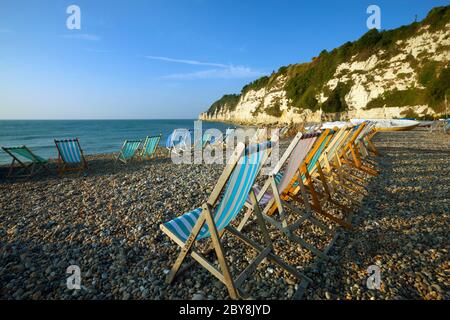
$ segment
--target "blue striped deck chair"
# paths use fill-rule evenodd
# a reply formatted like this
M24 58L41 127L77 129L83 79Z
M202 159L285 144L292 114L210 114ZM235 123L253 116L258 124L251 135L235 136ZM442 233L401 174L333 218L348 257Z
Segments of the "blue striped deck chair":
M236 128L227 128L225 134L223 138L223 143L224 145L228 144L228 140L230 140L233 136L235 132Z
M27 147L25 145L18 147L1 147L5 152L12 157L12 161L9 168L8 172L7 177L27 177L31 176L37 172L38 170L42 168L49 172L50 172L47 166L48 161L40 157L35 154Z
M214 143L213 138L210 133L205 133L203 136L202 146L203 150L208 144Z
M249 296L242 288L243 283L265 258L274 262L279 266L299 279L309 281L311 280L287 264L273 252L273 248L252 187L261 169L271 152L272 143L268 142L261 144L255 144L245 148L244 143L239 143L207 201L203 206L180 216L159 226L164 233L177 244L181 247L181 251L166 279L169 284L173 281L188 254L220 281L225 284L232 299L245 298ZM257 256L252 261L237 277L232 275L222 242L226 232L230 235L236 237L257 252ZM232 225L243 208L245 203L249 193L253 201L253 211L257 217L259 229L263 236L264 244L260 244L256 241L246 236ZM201 241L205 241L213 246L209 251L215 251L220 269L214 266L205 256L208 252L202 252L194 245Z
M141 153L141 159L146 159L144 158L150 159L155 156L155 153L160 141L161 135L156 135L158 136L147 136L144 142L143 147Z
M78 171L80 173L88 168L88 165L80 145L78 138L73 139L59 140L54 140L58 153L58 169L59 175L63 175L66 172Z
M120 161L126 164L127 162L131 160L135 157L140 146L142 142L142 140L125 140L118 155L116 159L116 161Z
M191 151L191 145L190 141L191 135L191 130L184 128L178 128L180 129L175 129L168 137L166 141L166 148L167 148L169 152L169 156L170 156L172 152L178 154L181 152Z

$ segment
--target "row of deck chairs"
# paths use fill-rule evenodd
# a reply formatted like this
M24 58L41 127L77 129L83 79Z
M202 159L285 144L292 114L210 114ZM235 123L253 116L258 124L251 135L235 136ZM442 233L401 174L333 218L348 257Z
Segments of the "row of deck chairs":
M169 153L169 156L172 152L176 153L190 151L194 148L191 143L192 129L180 128L174 130L167 138L165 146ZM222 144L227 142L226 141L234 132L236 128L227 128L224 136L222 141L217 141L214 136L206 132L202 136L201 141L194 141L194 146L198 144L199 146L201 143L202 150L208 145Z
M32 152L26 145L18 147L2 147L3 150L13 158L6 177L28 177L42 170L49 172L48 161ZM88 168L88 163L86 160L78 138L73 139L59 140L54 140L58 153L58 174L62 175L68 172L82 172ZM115 161L126 163L138 156L142 159L150 159L155 156L155 152L160 140L161 135L149 136L144 140L126 140L123 144Z
M160 225L161 230L182 249L167 276L167 282L170 283L196 261L227 287L230 298L251 298L251 293L244 290L244 283L264 260L268 260L299 280L299 288L306 288L313 280L298 270L296 266L289 265L275 251L272 238L269 234L267 224L271 225L281 234L288 237L291 246L300 246L312 253L316 260L322 261L328 258L328 252L335 241L337 232L341 228L352 230L351 214L359 203L352 194L365 195L366 191L363 182L366 177L379 174L376 164L371 158L379 154L371 140L375 132L373 124L365 122L357 126L348 125L340 129L328 129L310 133L298 133L294 138L262 186L256 184L261 169L271 154L274 145L278 143L278 139L247 145L240 143L235 150L232 159L227 165L207 200L203 205ZM232 274L232 261L225 250L225 244L230 247L233 242L227 241L225 235L235 237L258 253L245 269L238 274ZM326 247L319 248L305 240L298 232L305 223L311 223L332 238ZM252 232L262 234L263 244L250 237L250 227ZM191 263L184 261L190 256ZM330 224L336 227L330 229Z
M3 151L10 155L12 159L7 175L7 177L28 177L42 170L49 172L48 161L32 152L26 145L16 147L2 147ZM65 140L54 140L54 142L58 152L58 173L61 175L67 172L76 171L82 171L87 169L88 165L82 150L78 139L67 139Z
M120 161L126 164L127 163L137 157L139 157L143 160L146 159L150 159L154 157L155 153L160 141L161 135L154 136L148 136L143 140L125 140L119 153L115 161ZM140 147L142 143L142 148Z

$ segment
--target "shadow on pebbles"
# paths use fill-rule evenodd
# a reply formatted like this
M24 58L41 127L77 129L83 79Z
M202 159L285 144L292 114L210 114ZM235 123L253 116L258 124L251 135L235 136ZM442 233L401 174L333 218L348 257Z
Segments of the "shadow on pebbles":
M223 169L223 165L176 165L159 150L159 157L149 161L139 161L125 165L115 164L110 154L88 157L90 169L86 175L59 178L55 175L41 175L31 179L5 181L2 175L0 184L0 299L228 299L226 287L196 264L169 286L163 281L178 253L178 247L159 230L159 224L201 205L208 196ZM310 266L311 254L297 245L293 245L272 229L270 233L275 240L275 248L284 259L307 273L313 280L302 296L307 299L449 299L448 282L450 265L448 252L450 163L449 158L449 136L416 130L408 132L380 133L375 138L375 144L383 156L376 159L382 174L367 180L368 195L363 198L353 217L354 231L339 231L339 237L330 252L331 260ZM257 299L289 299L294 296L299 283L266 260L244 286ZM230 237L226 242L234 273L239 272L256 254ZM66 283L67 279L66 268L71 265L78 265L81 271L81 290L68 290ZM381 285L379 289L368 289L366 284L368 276L367 268L372 265L380 267ZM314 236L314 227L310 232Z

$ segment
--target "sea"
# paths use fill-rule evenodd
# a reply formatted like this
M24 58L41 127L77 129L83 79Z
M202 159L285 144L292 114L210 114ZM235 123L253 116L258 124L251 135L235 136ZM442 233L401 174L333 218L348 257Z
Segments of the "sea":
M195 119L175 120L0 120L0 147L8 147L25 145L39 156L48 159L55 159L58 155L53 139L61 139L78 138L85 155L119 152L124 140L143 139L147 136L162 134L160 145L164 145L168 136L174 129L181 128L193 129ZM219 122L201 122L203 131L212 128L219 129L224 133L232 125ZM5 164L11 162L11 157L0 148L0 164Z

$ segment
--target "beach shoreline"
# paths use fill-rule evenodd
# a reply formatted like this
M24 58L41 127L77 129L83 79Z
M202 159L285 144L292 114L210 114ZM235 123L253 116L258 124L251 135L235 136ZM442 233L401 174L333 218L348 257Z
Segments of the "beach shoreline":
M90 168L86 174L58 177L54 170L55 162L51 160L52 175L44 173L28 179L0 179L0 268L0 299L228 299L227 289L205 270L195 265L169 285L163 282L180 249L159 230L160 224L200 206L207 198L223 169L223 165L172 164L166 149L160 147L155 159L132 162L128 164L115 163L113 154L86 155ZM445 288L448 251L447 227L450 201L445 186L450 185L449 138L445 134L416 129L412 131L379 133L374 137L375 144L383 156L375 159L382 170L379 176L367 179L368 195L361 199L360 207L354 214L355 231L338 230L340 236L330 252L331 261L310 267L311 253L292 244L271 228L270 235L275 241L275 250L289 263L304 271L313 281L304 294L304 299L450 299L450 294ZM292 299L297 289L297 282L267 261L256 271L255 276L244 285L258 299ZM71 265L79 265L82 277L82 290L71 291L66 288L66 268ZM238 267L247 264L252 253L230 239L230 253ZM367 269L371 265L380 265L382 286L380 290L371 290L366 287ZM322 240L314 227L307 226L303 232L321 245ZM6 166L1 166L1 176Z

